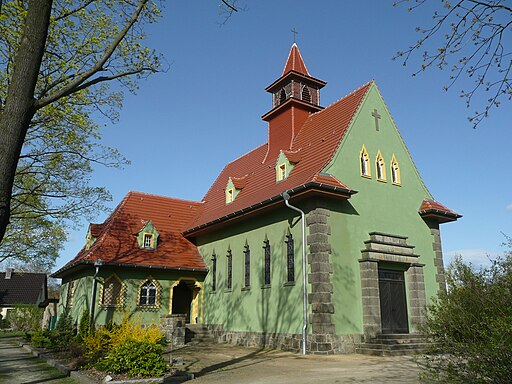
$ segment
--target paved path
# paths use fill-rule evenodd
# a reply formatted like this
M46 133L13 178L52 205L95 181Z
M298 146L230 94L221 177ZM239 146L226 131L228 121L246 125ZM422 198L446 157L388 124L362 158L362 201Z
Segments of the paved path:
M390 357L376 357L356 354L350 355L323 356L313 355L304 356L286 352L252 348L245 348L228 345L211 344L198 346L187 346L172 353L172 357L183 357L184 365L182 369L195 374L197 378L191 384L217 383L228 384L242 383L255 384L286 384L290 383L299 384L354 383L363 384L417 384L419 369L411 356Z
M41 360L35 357L25 349L19 346L21 339L18 337L0 337L0 383L13 384L34 384L38 383L59 384L75 384L76 382L61 373Z

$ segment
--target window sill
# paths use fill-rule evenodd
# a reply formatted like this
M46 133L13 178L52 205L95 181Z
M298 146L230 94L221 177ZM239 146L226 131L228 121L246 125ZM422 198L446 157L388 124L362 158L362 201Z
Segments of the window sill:
M293 282L286 282L282 285L285 286L294 286L296 285L295 281L291 281Z
M262 289L267 289L271 288L271 285L269 284L264 284L266 285L262 285L261 288Z
M226 290L225 288L224 293L230 293L234 290L231 288L227 289Z
M251 287L249 286L245 287L243 287L242 286L241 291L250 291Z

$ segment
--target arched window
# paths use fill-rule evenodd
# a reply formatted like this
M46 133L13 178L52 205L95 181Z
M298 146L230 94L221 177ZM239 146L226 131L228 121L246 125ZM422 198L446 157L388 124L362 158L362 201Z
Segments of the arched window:
M281 104L285 102L287 98L286 92L284 88L283 89L282 88L280 92L280 96L279 103Z
M245 289L250 287L250 265L251 263L250 258L251 258L249 245L248 245L246 241L246 244L244 248L244 285Z
M376 169L377 179L380 181L386 181L386 172L384 160L380 151L379 149L376 159Z
M393 154L390 167L391 171L392 181L393 184L397 185L401 185L400 168L394 154Z
M307 102L311 103L311 95L309 89L306 85L304 85L302 91L301 96L302 100Z
M268 239L266 239L263 246L264 252L264 285L266 286L270 286L271 280L271 275L270 277L271 269L271 258L270 243Z
M370 164L369 158L368 154L364 145L363 146L360 152L360 172L361 176L366 177L371 177Z
M158 288L156 284L152 279L148 279L140 286L139 297L139 306L154 306L158 305Z
M287 244L287 248L286 252L287 256L287 282L292 284L295 280L295 259L294 244L294 240L291 233L289 233L286 237L285 243Z
M104 281L102 295L101 299L102 305L110 307L115 306L122 306L123 292L123 285L119 278L115 275L112 275Z

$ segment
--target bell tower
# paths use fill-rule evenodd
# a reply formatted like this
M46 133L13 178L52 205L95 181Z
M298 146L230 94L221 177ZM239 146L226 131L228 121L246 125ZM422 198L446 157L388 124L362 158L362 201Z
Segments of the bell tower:
M290 150L293 140L309 115L323 109L320 105L320 91L327 83L311 76L303 60L302 56L296 43L293 43L291 48L281 77L271 84L265 90L272 94L272 108L269 112L262 116L263 120L268 122L268 151L265 160L273 157L278 154L280 150Z

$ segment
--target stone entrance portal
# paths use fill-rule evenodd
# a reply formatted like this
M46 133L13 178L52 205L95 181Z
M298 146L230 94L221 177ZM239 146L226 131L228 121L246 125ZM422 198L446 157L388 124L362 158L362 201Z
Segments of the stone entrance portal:
M360 263L363 313L363 330L365 339L369 340L382 333L413 333L418 332L418 325L424 322L425 316L424 312L426 303L423 270L423 264L419 263L418 255L414 254L414 246L407 244L407 238L402 236L372 232L369 240L365 241L365 248L362 252ZM407 298L405 291L407 285Z
M400 334L409 332L407 310L405 284L403 271L379 269L379 288L380 302L381 318L382 334Z
M176 281L171 288L170 297L170 304L171 314L175 315L180 314L184 314L186 317L186 323L195 324L201 323L200 314L200 308L202 305L202 284L194 280L182 279Z
M186 314L186 323L190 323L190 314L192 298L192 291L184 281L180 281L178 285L173 288L173 293L172 310L172 314Z

